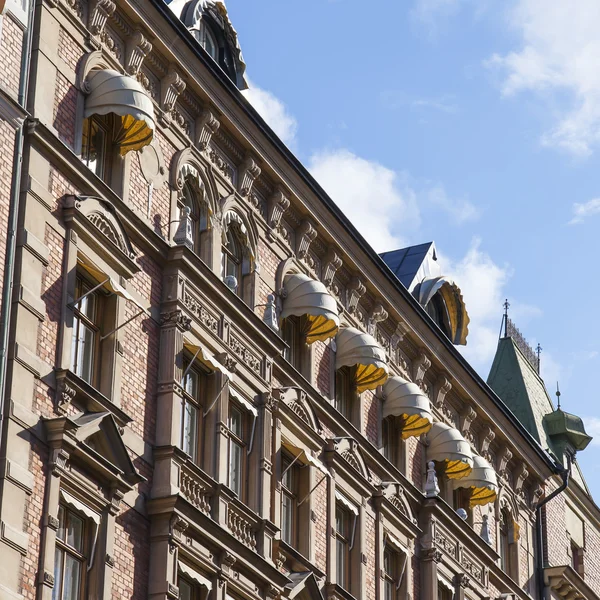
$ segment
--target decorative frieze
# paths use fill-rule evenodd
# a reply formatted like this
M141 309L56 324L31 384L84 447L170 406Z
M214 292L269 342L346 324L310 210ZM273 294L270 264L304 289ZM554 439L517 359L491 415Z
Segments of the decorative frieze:
M208 148L213 135L217 132L220 126L220 122L209 108L205 108L196 120L196 144L200 150L204 152Z
M261 169L254 158L248 154L241 165L240 168L240 173L238 189L239 192L242 197L248 197L252 189L254 182L261 172Z
M125 70L129 75L136 77L140 71L144 59L152 51L152 45L144 35L138 28L128 40L126 45Z
M349 282L346 289L347 295L347 311L351 314L356 313L359 301L366 291L366 287L362 281L358 276L354 276Z
M296 231L296 255L299 260L304 260L307 256L309 250L310 244L314 241L317 236L317 230L315 225L310 220L306 219L301 222Z
M189 331L191 328L191 319L182 313L184 312L178 309L173 311L161 313L160 318L160 322L162 326L175 326L179 328L183 331Z
M261 370L261 361L259 357L247 348L247 346L235 335L231 334L229 337L229 346L234 354L248 367L257 374L262 377Z

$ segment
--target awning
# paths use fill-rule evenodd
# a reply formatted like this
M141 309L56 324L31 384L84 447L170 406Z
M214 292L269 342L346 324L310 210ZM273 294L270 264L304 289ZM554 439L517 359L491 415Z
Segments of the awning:
M494 469L487 460L480 456L474 454L473 459L473 469L469 475L460 479L453 484L455 488L471 488L470 504L470 508L476 505L483 505L494 502L496 499L498 490L497 477Z
M233 380L234 376L227 368L223 366L205 346L201 344L197 345L185 340L184 341L184 348L189 352L199 361L208 367L211 371L218 371L222 373L231 381Z
M94 522L99 527L101 520L100 514L99 514L91 509L83 503L67 492L61 489L60 494L62 501L70 508L83 515Z
M100 284L102 284L101 287L110 293L115 294L134 303L137 306L144 312L148 312L148 307L142 304L114 279L106 273L100 268L95 265L85 257L79 256L78 259L78 266Z
M343 505L345 509L346 509L353 514L358 517L359 513L357 506L353 503L348 500L345 496L336 490L335 493L335 497L338 502Z
M444 472L449 479L459 479L467 476L471 473L473 466L473 455L469 444L458 430L443 423L439 422L433 424L431 429L427 435L429 446L427 449L427 460L436 462L443 466Z
M183 575L210 591L212 590L212 582L206 577L194 569L185 564L178 560L178 569Z
M384 400L382 417L394 416L400 418L402 430L401 429L402 440L411 437L417 437L431 429L433 418L429 399L417 385L398 376L393 376L387 380L383 387Z
M426 279L416 286L413 293L424 308L429 303L436 293L440 294L445 304L448 315L450 330L450 338L453 343L459 345L466 345L466 340L468 333L468 326L470 319L467 313L461 290L453 280L447 277L441 276Z
M307 345L317 341L324 341L336 335L339 327L339 318L336 300L329 294L324 284L303 274L295 274L284 277L283 307L281 315L282 319L291 316L306 316L307 326L305 332Z
M246 410L252 414L256 418L258 415L258 411L255 406L248 401L236 392L230 387L229 392L230 397L231 397Z
M388 532L385 532L384 538L386 544L388 544L392 547L397 551L406 554L408 549L394 536Z
M388 367L385 352L373 337L355 328L347 327L339 330L336 336L336 369L346 366L356 366L355 382L359 393L368 390L373 390L378 386L384 384L388 376Z
M121 74L116 71L108 70L92 70L87 77L86 83L90 91L85 102L84 118L94 115L106 115L112 113L120 118L120 129L117 129L113 142L119 146L121 155L125 155L129 150L139 150L149 144L152 140L155 127L154 111L152 101L138 82L130 76Z
M282 446L296 458L302 464L314 466L319 470L326 475L329 475L329 471L322 462L303 449L296 446L284 439L282 442Z

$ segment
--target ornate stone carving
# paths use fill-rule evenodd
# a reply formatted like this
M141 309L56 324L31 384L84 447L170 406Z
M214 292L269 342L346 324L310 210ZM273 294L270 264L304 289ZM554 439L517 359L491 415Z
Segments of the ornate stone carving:
M191 209L187 206L182 206L178 227L175 233L173 240L175 244L186 247L193 251L194 246L193 225L190 215Z
M482 570L469 556L463 555L460 562L464 569L475 579L481 583L483 574Z
M88 29L90 30L91 34L98 37L102 34L108 18L115 12L116 4L111 0L92 0L89 6Z
M487 424L484 428L483 438L481 442L480 453L489 462L491 462L490 458L491 458L489 450L491 444L495 438L495 433L492 427Z
M461 432L467 441L473 444L474 440L473 431L471 430L471 426L474 421L477 417L477 413L473 407L469 405L466 405L460 417L460 426Z
M60 523L58 518L48 513L47 518L47 526L51 529L55 531L57 531L59 527Z
M240 167L240 176L238 186L238 191L242 197L248 197L252 189L254 182L261 172L261 169L253 157L249 155L247 155Z
M180 488L183 495L187 500L207 516L209 516L211 511L211 505L210 501L211 493L209 489L208 489L193 476L186 471L182 469Z
M505 478L507 474L507 467L513 455L512 452L508 446L504 446L501 450L498 457L498 466L497 471L500 476L501 477Z
M282 187L278 186L268 200L268 207L267 224L269 228L269 234L272 239L279 228L281 219L290 205L290 200Z
M76 389L70 386L65 378L61 378L61 379L57 381L56 397L56 401L57 407L60 412L64 413L75 398L76 394Z
M65 469L69 458L69 454L65 450L58 448L54 448L51 453L49 462L52 474L55 476L60 476Z
M160 317L160 321L162 326L175 326L179 327L183 331L189 331L191 328L191 319L185 315L184 315L182 311L178 309L178 310L167 312L161 313Z
M120 490L114 489L112 492L111 500L111 504L109 510L112 515L118 515L121 509L121 503L123 499L124 495Z
M205 108L198 118L196 120L196 144L201 151L205 151L208 148L213 135L217 132L220 126L220 122L209 108Z
M140 71L144 59L152 51L152 45L144 35L142 31L138 29L133 34L127 41L126 47L125 66L125 71L130 75L136 77Z
M253 523L251 522L239 511L230 502L227 512L227 522L228 528L232 535L252 550L256 550L257 544L257 537L255 528Z
M362 281L358 276L354 276L348 284L347 289L347 309L350 314L354 314L356 312L360 299L366 291L366 287Z
M537 505L544 495L544 490L542 486L538 484L533 491L531 499L531 509L534 510L537 506Z
M170 114L174 108L178 97L185 89L186 85L178 71L174 65L170 65L167 73L161 81L161 107L165 114Z
M342 259L338 254L335 247L330 246L323 262L322 269L322 280L326 287L330 287L332 285L336 273L342 265Z
M404 321L400 319L397 324L396 329L391 339L391 344L392 350L397 350L400 344L404 339L406 335L410 330L409 325Z
M463 588L468 588L470 585L470 577L463 573L459 573L455 575L454 581L455 585L460 587Z
M515 472L516 477L515 479L514 490L517 495L520 495L523 491L523 487L524 483L529 476L529 472L527 466L525 462L521 462L518 466Z
M423 561L433 561L437 563L441 561L443 556L441 551L435 547L431 547L423 549L422 556Z
M306 219L301 222L296 231L296 255L298 259L303 260L307 257L310 245L317 238L317 230L314 224L310 220Z
M377 323L386 321L388 317L388 313L382 305L378 302L373 308L369 316L368 323L368 331L370 335L375 336L376 334Z
M452 388L451 382L445 374L441 374L436 382L435 406L440 409L441 409L444 403L446 397Z
M427 464L427 474L425 486L425 494L427 498L432 498L438 496L440 492L439 486L435 469L435 465L433 461L429 461Z
M431 361L428 357L425 350L421 349L417 357L413 361L412 368L413 366L413 378L415 382L420 386L423 382L424 378L427 371L431 365Z
M278 552L277 557L275 561L276 568L279 570L282 568L285 563L286 557L282 552Z
M247 366L261 376L261 361L259 357L246 347L244 343L240 339L233 335L230 335L229 342L229 346L233 353L235 355Z
M201 323L217 336L219 335L219 327L220 319L209 311L200 300L195 297L186 289L184 289L182 302L194 316ZM230 358L229 360L234 360Z
M182 535L187 529L190 524L184 519L175 513L171 518L170 522L170 526L171 534L175 540L181 541Z
M105 562L108 567L113 568L114 568L115 563L114 558L112 555L107 553L105 558Z
M47 586L51 588L53 588L55 583L55 579L53 574L47 571L43 571L42 582L45 586Z

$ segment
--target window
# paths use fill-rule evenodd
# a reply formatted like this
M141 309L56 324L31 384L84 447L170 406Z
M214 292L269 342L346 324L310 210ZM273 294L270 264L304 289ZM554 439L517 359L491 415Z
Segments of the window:
M450 587L443 583L438 582L438 600L453 600L454 596L454 592L452 591Z
M181 413L180 442L180 448L190 456L193 462L198 463L199 445L199 432L201 420L201 404L200 400L204 391L205 379L204 374L184 361L184 370L185 376L183 382L183 391Z
M91 291L98 285L90 283L78 274L76 280L75 298L80 300L74 308L74 316L72 333L71 368L72 372L93 386L97 378L96 367L96 357L99 351L100 331L102 295L99 291Z
M243 253L240 241L234 230L234 227L230 226L227 231L226 238L226 242L223 247L222 264L222 276L224 281L236 294L241 295L242 281L242 271Z
M584 549L580 547L573 541L571 541L571 557L572 567L583 579L584 575Z
M288 347L284 350L284 358L308 379L310 379L310 362L308 354L309 348L306 343L306 339L304 326L306 317L290 316L283 320L281 328L281 334Z
M199 600L200 597L198 593L197 587L191 582L185 578L179 576L178 582L179 594L179 600Z
M515 526L511 512L504 507L500 513L499 536L499 552L501 559L501 569L515 581L518 579L517 564L518 545L516 544L515 533Z
M96 175L105 181L109 180L108 179L112 157L114 122L114 115L94 115L84 120L83 126L82 149L82 160Z
M246 449L244 441L246 428L244 416L243 412L236 406L230 403L229 420L229 480L228 484L231 490L241 499L243 499L243 483L245 475Z
M282 460L281 505L281 534L282 540L293 547L297 547L297 520L299 477L299 468L296 463L292 464L294 459L285 454Z
M215 36L213 34L210 29L202 19L199 28L195 33L198 40L206 52L216 61L218 61L218 47Z
M349 420L352 420L352 414L354 390L352 374L350 367L342 367L336 371L335 380L335 387L334 406L341 414Z
M349 512L337 504L336 509L335 523L336 539L336 576L337 584L346 590L350 590L350 549L353 524L353 519Z
M384 578L384 595L383 600L393 600L396 596L396 585L398 577L398 569L397 565L398 561L397 553L393 552L390 548L386 547L384 550L383 564Z
M428 314L446 335L450 338L450 332L448 312L445 304L439 293L436 293L426 305L425 309Z
M382 445L383 455L404 474L406 474L406 461L405 442L402 438L401 434L398 429L398 419L391 415L382 421Z
M52 597L53 600L79 600L83 597L84 579L87 564L85 543L86 539L86 524L85 520L66 507L61 505L58 512L59 524L56 539L54 576L55 580Z
M195 192L188 180L184 184L181 196L179 210L180 208L180 215L184 206L189 207L189 217L192 223L192 235L195 249L196 248L199 240L199 217Z

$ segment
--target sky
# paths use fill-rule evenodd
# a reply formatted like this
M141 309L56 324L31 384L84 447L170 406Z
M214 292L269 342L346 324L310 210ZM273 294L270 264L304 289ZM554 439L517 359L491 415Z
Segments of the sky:
M510 301L510 316L533 347L542 344L542 376L552 394L560 382L562 408L583 417L588 433L597 437L578 459L593 495L600 500L600 407L595 376L600 367L600 324L597 246L600 223L600 42L600 3L596 0L579 0L575 3L553 0L385 0L373 3L356 0L227 0L228 12L238 32L252 88L245 95L378 252L434 240L446 272L459 282L471 320L467 347L461 350L485 380L495 353L505 297Z

